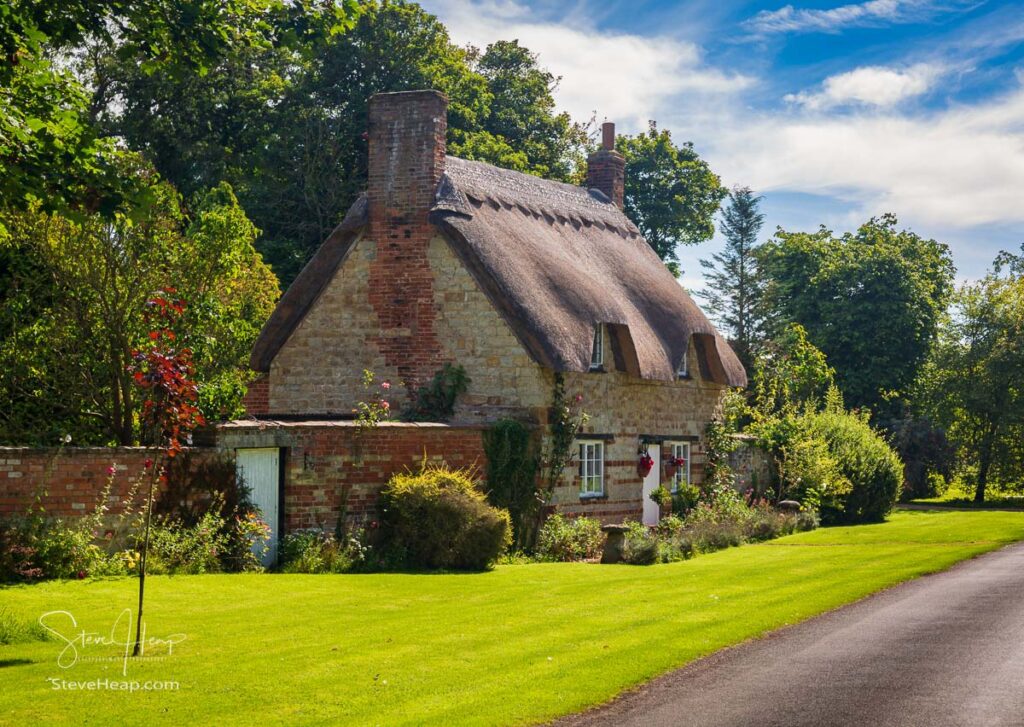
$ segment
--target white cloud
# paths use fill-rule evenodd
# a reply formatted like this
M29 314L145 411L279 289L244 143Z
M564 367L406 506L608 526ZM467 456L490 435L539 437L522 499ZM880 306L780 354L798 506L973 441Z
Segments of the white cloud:
M891 211L915 231L942 239L958 240L957 259L992 258L985 235L997 227L1005 240L1018 228L1024 237L1024 88L1019 84L992 99L934 110L900 106L899 102L934 89L938 79L970 67L965 58L889 68L866 67L835 75L776 111L751 108L744 92L758 81L708 66L694 44L662 37L649 39L634 35L597 31L580 18L551 20L514 2L484 3L455 0L428 0L428 8L441 16L458 42L481 45L500 38L517 38L541 55L541 61L563 79L558 92L558 103L580 120L594 112L621 123L623 130L638 130L651 117L681 140L691 140L727 185L746 184L769 197L780 192L814 195L820 202L812 217L848 229L871 216ZM975 239L983 254L965 242ZM770 219L768 229L785 220Z
M697 45L666 37L652 37L600 31L577 20L571 22L563 18L555 22L545 22L535 11L511 1L429 0L423 4L444 21L456 42L482 45L501 39L517 39L539 55L540 63L562 78L555 94L559 106L578 119L587 119L597 111L599 121L605 118L617 122L623 131L635 131L644 127L648 119L655 118L665 99L682 96L707 98L728 96L749 87L754 80L743 75L727 73L705 65Z
M852 103L880 107L890 107L906 99L923 94L930 89L934 82L942 73L942 68L932 64L920 63L903 70L878 66L865 66L826 78L819 93L802 92L785 96L786 101L799 104L811 110L819 110Z
M728 181L745 183L763 192L781 190L830 195L858 207L862 218L890 210L904 219L929 225L963 228L979 225L1024 222L1024 206L1020 202L1020 190L1024 188L1024 89L1018 88L998 99L973 106L958 107L915 116L859 114L830 117L818 115L764 115L759 118L719 120L718 130L708 136L706 155Z
M928 0L871 0L861 3L845 5L828 9L816 9L794 8L791 4L774 11L762 11L743 24L756 35L792 32L838 32L844 28L896 23L912 22L936 12L960 8L966 4L961 0L952 0L944 4Z

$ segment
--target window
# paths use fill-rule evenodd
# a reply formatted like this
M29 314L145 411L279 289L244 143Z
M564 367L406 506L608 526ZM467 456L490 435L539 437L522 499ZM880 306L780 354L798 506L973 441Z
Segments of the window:
M586 496L603 495L604 451L604 441L579 441L579 462L580 494Z
M690 442L673 442L669 444L672 459L677 461L682 459L682 464L677 466L672 479L672 491L676 492L681 486L690 484Z
M684 351L682 358L677 370L677 376L682 379L683 378L689 378L688 363L688 351Z
M595 329L590 366L590 370L599 370L603 368L604 364L604 324L598 324Z

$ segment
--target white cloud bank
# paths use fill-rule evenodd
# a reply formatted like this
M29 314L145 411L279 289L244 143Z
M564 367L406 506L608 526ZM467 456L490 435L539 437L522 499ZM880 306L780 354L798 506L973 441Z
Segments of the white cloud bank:
M865 217L888 210L913 223L964 228L985 224L1024 223L1024 89L1019 89L982 104L912 116L867 114L832 117L817 115L766 115L745 124L734 117L708 138L712 148L707 153L715 168L729 180L741 181L763 192L781 190L830 195L858 206Z
M931 0L871 0L862 3L850 4L828 9L805 9L787 5L775 11L761 11L743 25L756 36L780 33L811 32L835 33L847 28L912 22L941 11L959 9L969 4L960 0L952 0L946 3L938 3Z
M822 85L822 91L813 93L803 92L785 96L786 101L799 104L810 110L820 110L848 104L856 104L879 107L891 107L906 99L925 94L942 74L942 69L937 65L920 63L903 70L878 66L861 67L826 78Z
M558 104L576 119L587 120L596 112L600 121L606 118L620 124L623 131L642 129L667 100L681 95L722 98L742 91L753 82L749 77L725 72L703 64L698 46L666 37L646 37L621 33L603 32L579 22L546 22L538 20L536 12L514 2L473 2L466 0L426 0L425 7L441 16L456 42L481 46L499 39L518 39L531 50L539 54L540 63L562 78L556 93Z
M540 61L563 79L557 94L559 105L581 120L594 113L620 123L620 129L637 131L652 117L681 140L690 139L727 184L746 184L763 193L792 192L832 197L851 225L887 210L896 213L904 223L936 236L981 225L1024 224L1024 89L1020 85L987 102L930 111L903 111L898 102L929 91L944 69L936 64L896 68L864 67L830 77L818 89L798 95L777 110L756 110L746 106L743 92L757 80L708 66L695 45L671 39L602 32L569 20L544 21L514 2L488 3L452 0L428 0L427 7L445 21L457 42L482 45L497 39L517 39L540 55Z

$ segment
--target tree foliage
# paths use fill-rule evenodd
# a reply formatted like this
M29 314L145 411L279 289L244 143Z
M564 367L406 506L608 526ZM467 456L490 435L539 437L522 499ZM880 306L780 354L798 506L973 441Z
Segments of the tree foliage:
M907 394L927 356L953 289L954 270L947 246L905 230L897 231L897 218L887 215L869 221L855 232L836 237L825 227L814 233L792 233L781 230L761 248L760 263L766 277L766 304L775 314L774 329L794 321L805 327L809 340L823 352L836 372L836 382L850 405L881 411L895 398Z
M957 446L960 461L974 479L976 501L984 501L987 486L994 478L1006 484L1020 483L1024 470L1024 349L1024 255L1002 253L997 258L991 272L978 282L964 285L955 296L953 313L942 328L940 337L921 378L919 406L937 422L945 426Z
M337 3L320 0L230 0L221 3L208 0L114 0L110 2L16 0L0 7L0 86L4 91L0 96L0 205L21 209L35 205L50 213L78 214L99 211L108 216L133 196L132 181L117 176L115 145L89 121L89 93L69 69L67 61L92 42L115 48L120 57L131 57L141 73L175 79L190 74L205 74L219 58L237 48L283 46L316 35L316 28L328 35L344 28L357 4L352 0Z
M616 147L625 157L626 166L624 210L659 256L676 276L681 274L677 252L679 245L693 245L710 239L714 233L714 216L727 191L705 161L700 158L689 141L677 147L668 130L658 130L652 121L647 132L632 136L617 136Z
M181 344L191 350L199 386L199 406L210 420L236 414L248 375L246 365L249 351L278 294L276 279L252 247L256 232L226 184L194 199L192 209L184 209L175 191L135 158L132 166L121 166L122 173L136 179L150 199L137 221L125 214L109 219L93 214L78 222L34 208L6 216L9 235L0 252L19 262L10 275L0 327L0 437L1 441L53 443L67 433L78 443L138 442L141 405L129 371L133 353L147 340L146 301L157 290L170 286L191 303L181 322Z
M705 308L720 325L741 362L749 371L758 345L764 338L763 281L757 258L758 238L765 217L759 210L760 197L755 195L750 188L735 188L730 192L728 205L723 212L719 228L725 238L725 246L722 252L712 254L711 259L700 259L707 287L698 293L706 302Z
M373 93L431 88L449 95L449 153L526 172L567 178L586 143L585 133L564 114L555 113L552 92L558 79L538 66L535 56L516 42L497 42L482 51L457 47L439 20L411 2L363 1L356 24L345 33L315 35L302 45L243 46L223 55L206 72L171 78L141 70L138 57L116 46L98 47L89 61L97 120L108 133L123 137L131 147L145 152L159 172L187 195L225 180L233 185L246 212L264 232L258 246L286 285L337 224L365 185L367 166L367 101Z

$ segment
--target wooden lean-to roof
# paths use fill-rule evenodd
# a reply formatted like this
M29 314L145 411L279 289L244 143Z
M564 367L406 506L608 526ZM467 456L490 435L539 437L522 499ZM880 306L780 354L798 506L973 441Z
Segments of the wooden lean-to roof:
M430 217L537 363L557 371L589 371L594 326L604 323L610 332L616 367L645 379L670 381L676 379L678 367L692 337L702 378L733 386L746 386L746 374L735 354L623 213L603 193L449 156ZM256 370L268 371L273 358L331 279L367 222L367 199L361 197L282 298L256 343L250 363Z

